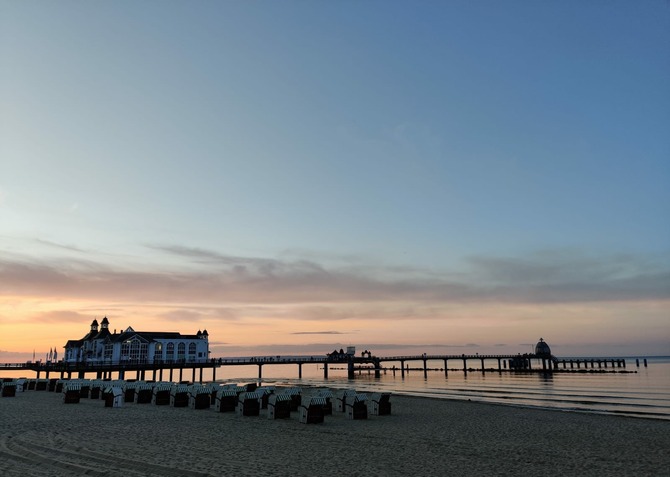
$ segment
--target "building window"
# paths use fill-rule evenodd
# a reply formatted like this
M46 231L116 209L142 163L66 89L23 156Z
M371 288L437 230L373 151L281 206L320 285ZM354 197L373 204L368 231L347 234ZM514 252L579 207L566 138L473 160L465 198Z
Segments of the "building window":
M163 357L162 353L163 349L163 344L159 342L155 344L154 351L154 356L153 361L154 363L162 361Z
M113 356L113 344L111 343L106 343L104 349L104 360L107 361L111 361Z
M166 359L169 363L170 362L174 360L174 343L171 342L167 344L166 349Z
M177 359L180 360L184 360L185 356L185 343L182 342L178 344Z
M189 361L195 361L196 349L196 344L194 343L190 343L189 346L189 353L188 351L189 357Z

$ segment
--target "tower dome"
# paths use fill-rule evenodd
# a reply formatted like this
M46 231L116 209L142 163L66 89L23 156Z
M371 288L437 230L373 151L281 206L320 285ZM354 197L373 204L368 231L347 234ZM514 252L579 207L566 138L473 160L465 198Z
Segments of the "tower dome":
M535 350L535 354L538 356L545 357L549 357L551 356L551 352L550 348L546 342L545 342L541 337L539 341L536 345Z

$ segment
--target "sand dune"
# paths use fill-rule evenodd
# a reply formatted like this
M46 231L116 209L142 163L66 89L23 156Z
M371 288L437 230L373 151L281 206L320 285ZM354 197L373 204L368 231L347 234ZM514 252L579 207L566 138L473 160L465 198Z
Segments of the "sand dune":
M77 404L62 404L62 394L44 391L26 391L0 401L0 473L4 476L122 475L127 476L217 476L229 474L263 476L367 476L524 475L599 476L608 475L653 476L670 475L670 422L498 406L477 403L392 396L393 414L389 416L371 416L368 420L352 421L337 413L327 417L324 424L302 425L295 414L288 420L268 420L263 410L260 417L245 417L232 413L129 403L120 408L105 408L103 401L83 399Z

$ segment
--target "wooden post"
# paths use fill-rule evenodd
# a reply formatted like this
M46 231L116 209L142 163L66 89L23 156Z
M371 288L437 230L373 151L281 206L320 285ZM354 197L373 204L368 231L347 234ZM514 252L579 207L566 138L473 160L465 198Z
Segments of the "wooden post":
M467 358L464 357L462 358L463 362L463 370L466 375L467 373Z
M401 366L401 377L403 377L404 379L405 373L405 369L404 360L400 360Z
M298 363L299 375L299 379L302 379L302 363Z
M427 378L427 359L425 358L423 358L423 368L424 378Z
M262 364L260 363L258 363L259 370L258 372L258 376L259 382L262 378Z
M444 358L444 363L445 377L448 377L448 359L446 358Z

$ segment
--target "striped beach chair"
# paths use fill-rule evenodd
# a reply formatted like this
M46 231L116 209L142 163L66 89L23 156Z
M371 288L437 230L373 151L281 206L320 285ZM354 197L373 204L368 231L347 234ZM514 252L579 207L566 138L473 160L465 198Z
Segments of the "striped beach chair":
M306 424L317 423L324 423L324 407L326 404L326 398L318 396L304 396L301 404L299 408L299 421Z
M108 386L103 390L102 394L104 397L105 407L119 408L123 407L125 394L121 386Z
M292 397L290 394L278 393L280 394L271 394L268 398L268 402L267 407L268 411L267 415L268 419L281 419L290 418Z
M347 389L343 390L339 390L335 393L335 397L336 411L339 412L346 412L346 399L348 396L352 396L356 394L356 391L353 389Z
M261 393L255 392L247 392L245 391L240 394L238 398L237 410L237 414L244 416L259 416L260 412L260 403Z
M235 412L237 408L239 394L242 393L244 388L235 386L230 387L222 387L217 392L215 408L218 412Z
M187 407L189 404L189 386L186 384L176 384L171 387L170 398L170 405L173 407Z
M368 409L370 414L376 416L387 415L391 415L391 403L390 401L391 393L386 392L382 393L374 393L370 394L368 401Z
M268 400L271 395L275 392L276 388L273 386L261 386L256 389L256 393L257 392L261 393L259 404L261 409L268 409Z
M106 385L105 381L95 379L97 380L91 380L90 384L89 395L89 399L100 399L103 390Z
M189 387L189 404L191 408L196 409L209 409L211 402L211 387L206 385L193 385Z
M2 389L1 390L1 396L4 397L15 397L16 393L17 385L15 381L3 381L0 385Z
M356 394L347 396L345 401L346 411L346 417L349 419L358 420L367 419L368 415L367 402L367 394Z
M170 383L156 383L152 388L152 403L155 405L170 405L170 400L172 384Z
M90 380L86 379L78 379L77 381L80 385L80 397L88 399L90 394L90 386L91 388Z
M153 394L153 389L154 385L150 383L143 383L137 385L135 389L135 398L134 402L138 404L147 404L152 402Z
M66 383L63 387L63 403L68 404L79 403L81 398L81 383L77 380L73 380Z
M316 391L316 396L325 398L326 402L324 406L324 415L332 415L333 411L333 402L332 404L333 396L333 392L328 389L321 389Z
M135 394L138 386L146 383L143 381L127 381L123 383L124 398L125 402L131 402L131 403L135 401Z

